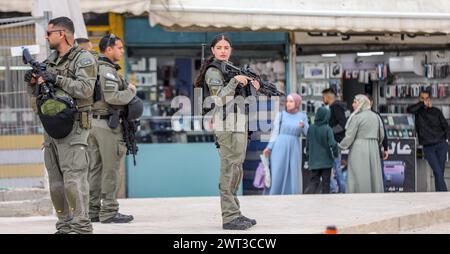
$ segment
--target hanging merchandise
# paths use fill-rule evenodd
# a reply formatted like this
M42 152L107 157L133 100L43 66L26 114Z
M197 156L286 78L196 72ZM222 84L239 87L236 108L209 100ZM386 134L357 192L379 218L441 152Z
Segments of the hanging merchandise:
M418 97L420 94L420 86L417 84L412 84L411 87L411 96L414 97Z
M439 84L438 87L438 98L443 98L447 97L447 93L446 95L447 91L446 93L448 86L449 88L448 84Z
M450 67L448 63L431 63L423 65L425 66L425 75L426 77L431 79L435 78L438 79L442 79L447 78L450 73Z
M364 81L365 77L365 73L364 70L360 70L358 76L358 82L360 83L364 83L365 79Z
M387 65L383 63L381 64L377 64L376 70L377 70L378 79L381 80L385 80L387 77Z
M432 84L431 87L431 97L433 98L437 98L438 96L438 88L437 84Z

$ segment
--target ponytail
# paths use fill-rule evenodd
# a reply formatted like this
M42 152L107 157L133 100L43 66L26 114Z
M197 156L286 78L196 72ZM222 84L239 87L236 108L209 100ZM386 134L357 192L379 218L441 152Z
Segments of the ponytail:
M211 57L206 60L203 64L200 69L200 71L194 83L194 87L199 88L203 87L203 83L204 83L205 76L207 69L208 66L213 62L214 58L212 55Z

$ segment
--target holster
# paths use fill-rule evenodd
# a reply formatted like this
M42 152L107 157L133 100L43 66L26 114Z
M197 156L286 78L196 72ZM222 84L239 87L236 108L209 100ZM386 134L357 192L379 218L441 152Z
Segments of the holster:
M112 129L116 129L120 123L120 110L114 109L110 109L109 111L110 113L109 118L107 122L108 127L110 127Z

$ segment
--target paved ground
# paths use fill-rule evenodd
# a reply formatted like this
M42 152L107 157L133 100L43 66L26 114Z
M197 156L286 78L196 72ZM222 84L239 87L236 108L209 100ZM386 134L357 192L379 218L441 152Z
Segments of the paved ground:
M399 232L402 234L450 234L450 223L439 223L441 224L437 224L422 228L413 229L411 230Z
M242 210L246 216L255 218L259 224L244 233L322 233L327 225L337 225L339 233L422 233L417 228L423 228L425 234L434 224L439 230L442 224L443 230L450 221L450 193L397 193L375 194L347 194L276 196L248 196L240 197ZM221 229L220 206L218 197L196 197L194 198L174 198L130 199L120 200L122 213L135 215L135 221L128 224L106 224L94 223L94 233L136 233L141 234L164 233L181 233L188 234L195 233L210 234L231 233ZM45 216L43 217L26 217L0 218L0 233L54 233L55 216ZM442 233L450 233L449 229Z

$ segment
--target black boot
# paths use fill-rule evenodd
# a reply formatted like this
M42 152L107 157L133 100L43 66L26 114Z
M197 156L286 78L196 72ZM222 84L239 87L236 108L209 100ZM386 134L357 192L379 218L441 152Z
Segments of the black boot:
M227 223L223 224L223 229L232 230L245 230L251 227L252 225L250 222L244 221L239 217L238 217Z
M90 218L90 221L94 223L96 222L100 222L100 220L98 216L96 217L94 217Z
M100 222L103 223L126 223L130 222L135 218L131 215L126 215L119 213L118 213L113 217L103 221Z
M241 215L239 218L243 221L249 222L252 226L256 225L257 223L255 219L251 219L245 216Z

